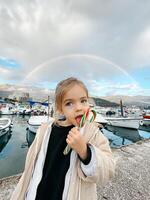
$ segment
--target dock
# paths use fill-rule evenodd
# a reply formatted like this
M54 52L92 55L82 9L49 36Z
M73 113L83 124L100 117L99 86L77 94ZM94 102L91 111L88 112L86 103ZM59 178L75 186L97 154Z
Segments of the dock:
M123 147L117 149L113 149L113 154L117 164L116 166L115 175L105 186L101 187L98 186L97 189L98 196L98 200L149 200L150 198L150 139L146 139L148 140L143 140L133 144ZM0 200L10 200L10 197L21 175L20 173L19 175L17 175L1 179L0 182Z

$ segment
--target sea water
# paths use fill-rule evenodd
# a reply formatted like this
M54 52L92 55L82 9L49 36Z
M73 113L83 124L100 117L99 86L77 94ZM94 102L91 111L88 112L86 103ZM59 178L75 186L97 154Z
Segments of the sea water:
M6 116L8 117L12 119L13 125L11 131L8 132L4 135L0 137L0 178L1 178L17 174L22 172L24 168L25 160L28 149L28 148L32 143L34 139L35 135L27 130L27 126L28 126L27 122L29 118L29 116L18 116L14 115L14 116ZM121 146L128 145L132 143L146 138L150 138L150 127L140 127L140 130L135 130L116 127L111 126L107 126L107 127L101 129L102 133L109 139L110 145L113 148L118 148Z

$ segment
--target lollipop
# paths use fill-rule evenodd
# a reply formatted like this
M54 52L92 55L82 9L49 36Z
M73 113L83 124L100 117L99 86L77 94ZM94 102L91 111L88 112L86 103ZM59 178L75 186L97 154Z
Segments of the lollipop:
M79 129L81 129L84 125L86 121L89 121L90 123L94 121L96 117L96 111L92 109L88 109L87 112L84 113L80 121L79 125ZM63 154L66 155L69 153L70 149L71 149L69 145L68 144L64 150Z
M79 128L83 127L86 121L93 122L95 120L96 116L96 111L92 109L91 110L89 109L88 108L87 112L85 112L81 119L80 123Z

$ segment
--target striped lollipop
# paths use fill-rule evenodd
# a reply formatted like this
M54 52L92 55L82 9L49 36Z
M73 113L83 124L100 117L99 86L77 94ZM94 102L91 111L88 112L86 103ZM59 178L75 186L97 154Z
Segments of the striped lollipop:
M82 128L87 120L88 121L90 122L90 123L94 121L96 117L96 111L92 109L88 109L87 112L84 113L81 119L79 126L79 128ZM67 145L63 153L65 154L63 155L67 155L69 153L70 149L71 149L69 145Z
M79 128L83 127L86 121L89 120L91 122L93 122L95 120L96 116L96 111L92 109L88 109L87 112L85 112L81 119L80 123ZM90 115L91 113L92 115L93 116Z
M93 108L91 111L93 115L90 120L90 122L93 122L95 120L96 116L96 112Z

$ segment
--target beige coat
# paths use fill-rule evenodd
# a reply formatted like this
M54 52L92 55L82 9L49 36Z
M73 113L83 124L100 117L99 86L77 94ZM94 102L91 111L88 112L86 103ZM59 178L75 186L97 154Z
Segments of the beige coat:
M67 187L67 196L64 200L97 200L96 188L96 184L102 185L106 183L113 174L114 170L114 163L108 141L104 135L100 131L95 123L86 123L84 129L83 134L87 142L93 146L95 152L96 158L96 168L95 172L92 176L88 177L82 172L80 160L76 157L72 162L72 157L69 163L73 162L74 167L73 167L70 180L68 185L66 186L66 180L65 183L65 188ZM28 188L34 167L36 163L37 158L40 151L43 139L45 134L50 134L51 130L51 125L46 124L42 124L42 125L38 130L35 138L33 142L28 151L26 159L25 167L24 171L16 188L10 200L25 200L25 195ZM71 157L76 153L72 150Z

